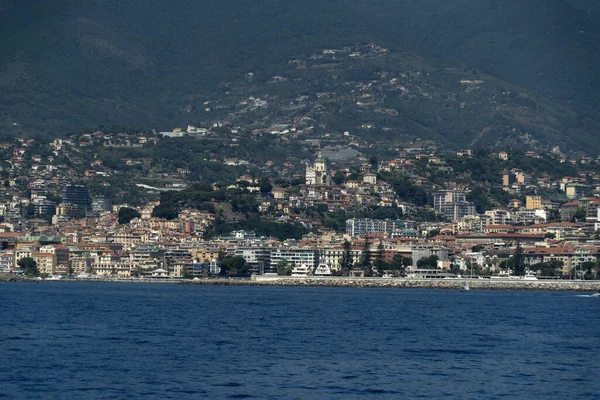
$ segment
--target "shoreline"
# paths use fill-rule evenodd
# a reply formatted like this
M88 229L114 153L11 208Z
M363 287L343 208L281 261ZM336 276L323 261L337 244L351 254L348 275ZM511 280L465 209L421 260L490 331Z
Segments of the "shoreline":
M193 285L208 286L260 286L303 287L335 287L358 288L386 288L409 289L435 289L462 290L467 282L470 290L521 290L595 292L600 292L600 280L591 281L569 280L532 280L510 279L474 279L470 278L448 279L380 278L317 277L263 276L254 276L249 279L215 278L206 278L195 280L173 279L110 279L94 278L94 279L64 278L57 280L41 280L29 277L10 275L0 275L0 282L67 282L136 283Z
M469 278L449 279L437 279L433 278L427 279L401 278L358 278L336 277L307 277L255 276L250 281L234 280L224 280L220 283L212 283L208 280L188 281L181 282L181 284L194 285L209 285L213 284L232 285L281 286L334 287L366 288L435 289L462 290L467 282L470 290L529 290L552 291L600 292L600 281L537 280L505 279L473 279Z

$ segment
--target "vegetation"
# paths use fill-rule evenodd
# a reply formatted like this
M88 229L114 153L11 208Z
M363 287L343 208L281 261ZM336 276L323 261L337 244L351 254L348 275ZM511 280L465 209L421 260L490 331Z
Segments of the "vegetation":
M22 269L25 275L30 276L39 276L39 272L36 261L33 258L29 257L24 257L18 260L17 264L21 270Z
M381 73L388 72L399 84L374 93L383 101L381 109L359 108L350 96L335 104L320 104L320 122L329 129L354 128L366 119L378 122L368 135L383 137L406 132L424 138L437 137L456 147L473 143L482 147L505 139L520 145L526 133L530 142L559 143L584 149L599 149L592 133L598 131L596 108L600 85L595 69L600 57L593 47L600 32L593 18L572 2L554 2L540 13L541 2L523 2L510 7L499 7L496 2L470 0L449 4L440 0L429 0L426 6L413 2L380 1L375 8L340 0L315 3L302 0L284 6L276 0L266 0L259 5L249 0L226 4L153 1L150 5L139 1L115 2L62 0L52 7L40 1L9 1L0 17L0 68L3 72L1 103L6 111L0 121L2 131L14 135L28 133L46 134L118 124L121 129L133 126L171 127L226 119L232 110L230 104L218 104L226 92L239 102L258 92L287 106L299 94L326 92L336 85L336 81L371 84L383 79ZM346 69L338 53L335 60L314 59L315 68L298 68L292 60L310 61L309 56L325 48L343 48L358 43L378 43L399 57L348 59L353 62ZM279 118L306 111L301 105L286 114L286 106L257 111L257 116L237 115L241 123L255 122L268 115ZM199 177L212 168L208 160L191 171ZM461 78L484 82L472 89L460 85ZM221 29L222 21L237 21L226 33ZM408 82L424 90L405 92ZM35 24L38 34L31 35L25 27ZM421 54L403 53L403 49L418 50ZM439 66L427 61L427 57L441 61ZM285 79L274 84L272 77L281 76ZM271 29L261 29L266 19Z
M301 239L304 234L308 233L307 229L297 224L276 222L263 220L258 216L252 216L244 220L237 222L227 222L220 218L216 218L213 228L204 234L206 238L222 235L226 235L233 231L238 230L254 231L259 236L274 237L280 240L293 239Z
M359 267L364 270L365 276L372 276L372 270L371 253L370 248L371 244L366 236L365 239L359 263Z
M277 274L280 275L286 275L288 276L292 274L292 266L286 259L282 259L276 266Z
M132 220L130 219L138 218L142 215L136 210L129 207L122 207L119 209L118 216L118 223L121 224L127 224Z
M351 244L349 241L345 240L343 244L343 252L342 256L340 260L340 269L342 273L342 274L347 275L353 267L353 260L351 250Z
M246 263L244 258L240 256L229 256L220 261L219 266L221 269L221 274L224 275L234 277L245 277L250 276L249 269Z
M437 269L437 263L439 259L440 258L436 255L432 255L427 257L422 258L417 261L417 266L418 268L431 269Z
M529 269L533 271L539 271L540 276L549 277L557 277L562 275L563 262L559 261L550 261L548 262L538 263L530 265Z

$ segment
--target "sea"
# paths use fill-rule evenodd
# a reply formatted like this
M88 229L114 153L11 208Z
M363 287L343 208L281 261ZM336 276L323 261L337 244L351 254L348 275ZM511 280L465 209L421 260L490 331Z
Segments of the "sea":
M0 283L0 398L17 399L484 399L600 399L600 298L584 297L572 292L388 289L212 286L140 283L58 282Z

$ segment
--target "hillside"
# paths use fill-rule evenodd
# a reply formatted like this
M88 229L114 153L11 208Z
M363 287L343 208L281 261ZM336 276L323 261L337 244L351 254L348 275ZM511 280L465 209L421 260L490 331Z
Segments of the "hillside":
M520 101L504 100L508 111L501 113L475 109L460 116L441 110L423 99L406 101L386 92L384 108L396 109L402 122L396 125L402 132L429 137L444 137L457 146L468 146L475 140L484 144L502 140L506 127L520 134L528 134L543 146L558 144L595 151L599 148L590 137L597 132L597 110L600 88L595 66L600 64L598 10L585 0L518 1L468 0L445 2L438 0L411 1L379 0L317 2L312 0L285 2L274 0L225 2L156 0L142 3L137 0L86 1L60 0L51 3L40 0L1 0L0 5L0 126L1 134L56 135L102 125L132 125L164 129L205 118L191 112L199 99L220 99L224 84L238 82L250 71L263 78L282 74L282 66L290 60L306 57L320 50L374 42L397 54L409 54L427 66L428 70L477 70L477 74L486 74L486 82L499 82ZM455 85L457 76L437 74L434 87L442 96L446 86ZM300 79L314 91L325 92L327 83L306 76ZM532 99L538 106L523 108L523 98ZM349 109L342 106L341 119L347 120ZM479 101L494 95L485 89ZM438 110L434 120L430 120L432 107ZM583 139L582 143L569 143L572 138ZM351 68L357 72L364 66L357 64Z
M597 148L595 136L589 132L598 132L600 125L592 120L584 120L568 108L561 106L547 98L474 69L439 66L411 53L395 52L371 43L334 49L323 49L307 57L302 56L280 64L274 75L250 73L232 82L223 82L220 93L192 98L187 105L190 121L198 125L206 125L215 120L227 121L231 124L272 133L283 132L292 128L318 136L348 131L370 142L385 139L409 139L416 137L433 140L450 149L463 147L484 148L518 148L550 151L552 147L558 146L564 151L580 151Z

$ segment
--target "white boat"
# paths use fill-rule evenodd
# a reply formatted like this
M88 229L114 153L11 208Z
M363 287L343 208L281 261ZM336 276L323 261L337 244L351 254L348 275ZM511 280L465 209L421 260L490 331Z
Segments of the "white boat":
M60 275L54 275L47 277L46 280L53 281L57 281L62 279L62 276Z
M302 264L300 265L295 265L292 271L292 276L307 276L312 272L306 264Z
M314 273L315 276L330 276L331 274L331 270L327 264L325 263L320 263L316 269Z
M468 283L469 282L466 282L461 290L461 291L466 292L464 291L469 291L470 289Z

